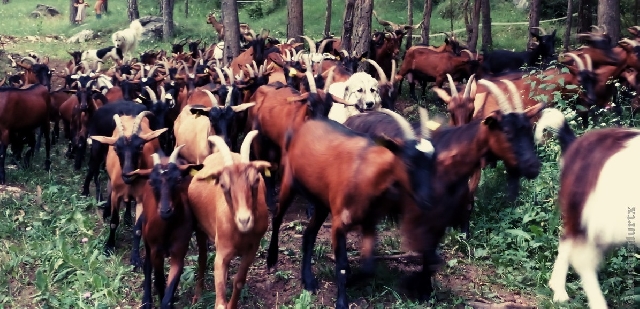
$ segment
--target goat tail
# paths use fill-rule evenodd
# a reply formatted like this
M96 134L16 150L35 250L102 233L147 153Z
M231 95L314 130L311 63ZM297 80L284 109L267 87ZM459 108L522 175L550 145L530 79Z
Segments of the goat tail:
M556 108L547 108L540 112L542 113L536 126L534 138L537 143L541 143L543 138L543 132L545 128L551 130L558 135L558 139L560 140L561 151L563 155L576 138L574 133L566 121L564 114Z
M135 34L137 38L140 38L144 30L144 29L139 20L137 19L133 21L132 21L130 25L130 29L134 30Z

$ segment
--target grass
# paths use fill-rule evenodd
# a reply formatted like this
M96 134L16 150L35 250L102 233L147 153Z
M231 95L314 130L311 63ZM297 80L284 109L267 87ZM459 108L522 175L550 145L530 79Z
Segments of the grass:
M118 234L118 247L115 257L102 256L102 247L107 235L108 225L102 222L95 200L78 195L84 174L72 171L63 155L65 145L57 145L52 156L52 173L42 172L43 153L38 154L31 168L8 169L7 182L20 188L19 195L0 188L0 273L9 275L0 277L0 308L138 308L142 295L142 275L127 265L130 248L130 228L121 228ZM447 234L441 250L447 257L447 264L435 279L437 300L424 305L408 299L398 288L402 274L415 269L403 263L378 262L376 278L348 289L349 298L361 307L378 308L463 308L468 299L482 298L497 302L514 295L524 295L540 308L585 308L586 300L576 274L571 270L568 277L569 304L553 305L547 283L557 250L560 218L556 207L559 145L554 140L538 149L542 160L542 171L536 180L523 182L521 194L515 203L506 202L503 166L484 171L472 220L472 238L467 242L455 232ZM326 256L331 255L330 237L321 235L314 250L314 268L321 287L316 296L301 290L299 278L301 221L296 221L281 233L281 269L271 275L264 272L265 254L269 233L265 237L240 302L246 308L315 308L333 307L335 288L333 284L334 263ZM0 6L0 26L4 36L70 36L85 28L93 29L103 35L97 40L71 46L61 41L43 42L20 41L5 47L7 51L24 54L27 49L58 59L69 59L65 51L111 45L109 34L128 25L125 1L112 1L110 13L97 21L91 12L83 26L72 26L67 22L67 0L53 0L46 2L63 11L60 17L35 20L26 17L40 0L23 0ZM606 297L613 308L632 308L631 301L640 302L640 290L630 291L627 279L638 279L638 267L628 276L628 263L639 265L638 256L621 248L609 252L600 274L600 281ZM190 36L212 42L214 35L213 28L205 23L206 14L214 8L212 3L192 0L188 18L184 18L184 2L176 2L175 14L178 37ZM189 255L178 293L178 308L208 308L214 301L211 270L214 253L210 254L205 293L198 304L191 306L190 301L194 288L196 255L192 250ZM240 20L249 22L252 27L270 29L275 36L284 37L286 9L280 7L264 18L249 18L248 9L240 11ZM526 40L526 26L494 26L494 43L496 48L524 48ZM320 39L324 18L325 1L304 1L305 32ZM526 22L527 12L514 10L509 1L492 1L493 22ZM381 254L397 253L400 248L395 224L381 223L378 250ZM381 18L398 22L405 22L405 1L376 1L376 10ZM450 30L450 21L441 17L449 2L445 2L433 8L432 33ZM340 36L343 3L334 0L332 32ZM139 1L141 16L156 14L155 1ZM168 42L144 42L139 49L169 47ZM625 109L623 123L632 126L638 125L630 116L628 103L622 102ZM434 101L431 96L418 104L428 105L432 113L442 115L445 111L426 103ZM350 256L357 255L358 242L349 241ZM42 187L42 205L35 202L36 186ZM598 127L606 126L613 119L605 115ZM422 7L417 2L414 15L419 20ZM454 29L464 28L461 20L457 18ZM558 38L562 35L561 24L553 24L559 29ZM438 45L440 37L431 42ZM558 102L562 108L568 102Z

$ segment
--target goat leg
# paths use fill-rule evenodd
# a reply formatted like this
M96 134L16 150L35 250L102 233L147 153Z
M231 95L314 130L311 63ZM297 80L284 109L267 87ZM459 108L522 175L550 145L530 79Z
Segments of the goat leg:
M141 215L136 222L133 231L133 239L132 250L130 260L130 264L134 266L134 270L137 268L142 266L142 261L140 255L140 246L142 230L142 224L145 219L144 215ZM163 260L165 256L161 255L160 259ZM117 216L117 211L111 216ZM164 283L164 274L162 277ZM160 269L163 269L162 265ZM129 216L130 219L130 213Z
M170 268L168 278L168 285L166 286L164 296L161 301L161 308L171 308L177 290L181 275L184 269L184 262L189 246L189 240L186 240L176 251L175 249L175 254L171 254L170 263Z
M152 286L152 269L151 250L148 244L145 241L145 251L146 253L143 268L144 277L143 288L144 292L142 300L142 304L141 309L151 309L153 306L153 300L152 296L153 294L151 290Z
M347 278L349 275L349 266L346 245L346 234L343 229L340 216L334 216L332 222L332 242L334 249L334 254L336 258L335 275L337 283L337 291L336 309L349 309L346 291Z
M311 260L318 232L326 218L329 216L329 209L323 206L317 205L314 217L313 216L303 234L302 249L303 256L301 268L301 277L303 284L303 288L308 291L315 292L317 289L317 281L311 268ZM337 254L335 258L339 258ZM344 269L345 265L341 265ZM345 285L346 283L346 276L345 278ZM346 251L345 256L346 258Z
M8 140L8 135L5 139L4 136L3 136L3 140L0 144L0 185L4 185L5 183L5 161L7 144ZM3 132L3 133L4 134L2 135L8 134Z

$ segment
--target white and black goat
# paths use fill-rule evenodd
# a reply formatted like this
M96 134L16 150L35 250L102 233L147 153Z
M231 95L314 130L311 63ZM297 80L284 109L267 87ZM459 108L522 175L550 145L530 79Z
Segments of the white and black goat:
M536 130L536 139L540 140L544 127L557 130L561 147L563 153L559 197L559 202L563 225L563 234L559 242L558 253L548 285L554 292L553 300L557 302L567 301L569 297L565 288L568 269L570 264L579 275L591 309L601 309L608 307L599 285L597 274L597 269L607 248L620 244L640 245L640 234L637 228L640 224L640 217L635 214L640 201L637 193L637 183L633 177L640 174L640 164L637 159L640 155L640 130L627 128L611 128L592 130L577 139L565 121L565 117L559 110L547 109L543 113Z

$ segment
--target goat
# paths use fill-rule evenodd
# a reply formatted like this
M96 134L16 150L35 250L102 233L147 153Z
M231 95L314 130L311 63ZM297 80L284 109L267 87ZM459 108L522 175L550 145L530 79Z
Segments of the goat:
M267 267L271 268L277 263L279 229L285 213L293 201L294 192L302 193L314 206L315 211L304 233L302 246L303 258L301 270L303 289L315 292L318 284L311 270L311 259L314 245L318 231L329 214L332 214L331 223L332 245L336 260L335 274L338 288L335 308L344 309L348 308L346 289L347 277L350 272L346 249L346 234L356 226L360 226L363 234L362 251L364 274L372 274L374 269L373 253L377 222L382 216L391 212L400 212L403 217L403 229L416 228L417 222L411 222L420 211L413 195L410 177L405 168L397 168L405 164L400 157L394 154L398 146L392 142L380 141L384 146L378 145L365 136L352 131L333 121L322 119L313 119L305 122L299 127L288 132L283 157L284 174L279 197L280 202L277 213L273 220L273 230L267 256ZM425 145L415 150L427 152L433 150L427 140L421 140ZM419 201L421 207L427 207L431 201ZM403 233L405 237L410 238L421 233ZM420 242L415 238L411 243ZM422 180L430 181L429 177Z
M198 227L216 247L214 266L215 289L216 297L215 308L237 308L239 297L246 280L247 273L255 258L261 240L268 228L268 213L265 194L265 184L259 172L270 167L270 163L263 161L250 161L249 155L251 142L258 132L252 131L247 134L241 146L240 154L232 153L222 138L213 135L208 138L219 151L208 156L203 162L204 166L195 176L188 188L188 200L198 223ZM234 280L232 296L227 304L226 297L226 284L230 261L236 256L242 257L239 268ZM198 278L203 278L206 265L206 241L204 250L200 250Z
M46 156L44 164L44 170L49 171L51 166L50 153L50 134L48 134L50 127L49 117L51 105L51 99L47 87L40 85L32 85L25 89L3 88L0 89L0 184L4 185L6 180L5 171L5 160L7 147L9 146L9 137L12 132L29 131L39 127L41 132L45 132L45 144ZM33 148L32 148L27 156L33 155Z
M476 96L476 89L474 81L475 74L470 76L467 83L464 91L462 95L459 94L455 84L451 75L447 73L451 95L450 95L444 90L438 87L433 87L432 90L446 103L448 111L450 115L450 125L455 126L459 126L468 123L472 120L475 111L474 100Z
M563 302L569 299L565 286L568 269L570 264L579 275L591 309L607 309L607 304L598 284L597 270L605 250L612 246L621 244L640 245L640 236L635 227L640 225L640 218L630 205L635 205L637 200L634 183L619 175L632 175L640 171L640 166L635 162L640 150L640 130L628 128L612 128L593 130L577 138L566 123L564 115L556 110L548 110L541 118L536 129L536 137L540 138L545 127L553 128L558 132L562 155L562 165L560 175L559 206L562 218L563 232L559 240L558 253L548 285L554 293L553 302Z
M142 265L139 254L140 228L142 223L139 219L142 212L142 203L144 196L142 189L144 182L138 181L130 175L135 169L144 169L153 168L153 162L149 162L151 158L151 154L155 153L160 149L159 144L155 139L167 129L165 128L153 131L149 127L149 122L145 116L152 115L150 111L145 111L134 117L114 115L115 129L111 137L103 136L91 136L91 139L110 146L106 160L106 166L111 186L111 195L105 208L105 214L109 205L111 215L109 236L105 246L105 254L112 254L115 248L115 235L119 222L119 213L120 203L123 199L128 205L132 196L136 203L135 223L133 243L133 250L130 260L131 264L137 267Z
M17 65L21 67L26 71L23 77L23 84L31 84L38 83L44 85L49 92L51 89L51 79L52 73L56 69L50 69L48 65L49 63L49 58L45 57L43 61L37 60L32 57L23 57L21 61ZM24 62L25 60L32 63L25 66Z
M172 304L172 300L177 289L184 266L184 261L196 223L194 215L188 203L187 189L192 180L189 173L202 169L203 165L187 164L180 164L177 160L182 145L175 148L169 158L162 157L157 153L152 154L153 162L153 167L149 169L136 170L127 175L148 181L142 189L144 193L142 217L143 217L142 230L146 255L144 263L144 292L142 304L142 308L152 308L153 302L151 284L151 272L154 271L155 279L155 287L160 299L162 308L169 308ZM199 251L206 256L207 250L206 238L197 237ZM169 256L171 260L170 274L165 282L164 261L164 256ZM195 281L199 284L192 302L196 303L202 290L202 283L203 277L198 277Z
M507 71L517 71L524 66L534 66L540 59L544 64L552 57L554 52L556 29L550 34L546 34L544 30L538 27L534 27L542 30L543 35L540 35L530 32L531 34L539 43L534 49L521 52L516 52L505 50L495 50L491 52L485 50L483 51L484 59L482 65L483 74L496 74Z

